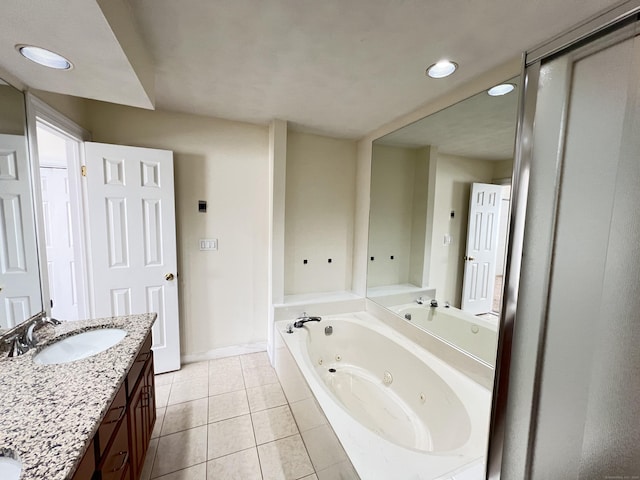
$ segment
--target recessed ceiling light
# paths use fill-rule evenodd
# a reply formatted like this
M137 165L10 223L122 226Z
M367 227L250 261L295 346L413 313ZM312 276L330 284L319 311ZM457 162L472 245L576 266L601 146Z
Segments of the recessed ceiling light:
M16 48L21 55L30 60L41 65L54 69L65 70L71 69L72 65L70 61L58 54L39 47L27 45L16 45Z
M443 78L448 76L455 72L458 67L456 63L446 60L442 60L434 64L427 68L426 72L429 77L434 78Z
M514 84L506 83L507 84L503 84L497 85L489 89L487 92L490 96L501 96L507 94L511 92L515 89L515 85Z

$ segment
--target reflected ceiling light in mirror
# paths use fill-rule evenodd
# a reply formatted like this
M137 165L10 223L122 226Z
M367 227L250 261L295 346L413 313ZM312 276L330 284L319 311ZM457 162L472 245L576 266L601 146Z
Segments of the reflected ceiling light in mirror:
M69 70L73 66L70 61L58 54L43 48L29 45L19 44L15 47L22 56L34 62L46 67L61 70Z
M455 72L458 67L457 63L446 60L442 60L427 68L426 73L429 77L438 79L447 77Z
M515 89L515 85L510 83L507 83L503 84L497 85L489 89L487 92L490 96L500 96L505 95L511 92Z

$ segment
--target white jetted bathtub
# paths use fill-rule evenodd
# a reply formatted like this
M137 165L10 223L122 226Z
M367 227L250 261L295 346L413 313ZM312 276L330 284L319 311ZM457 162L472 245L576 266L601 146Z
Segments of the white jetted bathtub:
M357 313L337 316L326 316L319 322L311 322L286 334L288 321L280 321L276 325L300 370L340 440L351 461L363 480L384 480L449 478L471 466L482 476L482 463L486 452L490 406L490 392L368 313Z
M497 339L498 335L497 318L493 322L473 315L454 307L437 306L439 307L430 307L428 303L419 305L414 302L406 304L387 307L417 326L426 330L462 350L476 357L489 365L494 366L497 347Z

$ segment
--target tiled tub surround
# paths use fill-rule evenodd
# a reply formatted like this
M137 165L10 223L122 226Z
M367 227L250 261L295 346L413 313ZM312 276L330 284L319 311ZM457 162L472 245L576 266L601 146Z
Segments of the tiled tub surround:
M313 394L336 433L355 468L363 480L416 479L482 478L490 411L490 391L369 314L362 313L323 317L320 323L309 323L290 334L286 333L288 321L276 322L276 328L281 334L280 344L276 345L275 366L284 388L299 398ZM382 420L388 409L397 410L396 415L406 417L402 428L402 421ZM391 399L397 399L404 407L384 404ZM390 372L392 381L388 386L384 381L384 372ZM333 332L328 337L323 329L333 326ZM371 375L372 382L361 381Z
M156 376L157 421L143 471L142 480L323 480L359 480L349 461L319 408L310 396L301 397L299 391L284 388L270 363L266 351L184 365L180 371Z
M38 331L39 344L20 357L8 358L5 351L0 358L0 448L11 451L22 463L21 480L62 480L70 478L86 450L125 376L135 359L156 317L156 313L71 322L54 327L47 326ZM65 364L51 365L38 365L33 360L34 355L51 342L78 333L98 328L123 328L127 333L123 340L112 347L91 357Z

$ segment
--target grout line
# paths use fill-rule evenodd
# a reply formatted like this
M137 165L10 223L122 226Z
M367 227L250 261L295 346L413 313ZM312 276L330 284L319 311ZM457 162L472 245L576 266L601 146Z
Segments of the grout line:
M262 466L262 462L260 458L255 432L255 428L252 416L249 412L249 417L251 424L252 430L252 434L254 438L254 447L256 451L256 455L258 456L258 460L260 472L261 479L264 479L264 475ZM244 378L244 372L241 368L242 379L243 377L243 383L245 386L245 394L247 398L247 404L248 402L248 397L246 385Z
M174 475L175 473L183 471L196 466L200 465L204 463L206 469L206 465L207 461L203 462L200 462L171 472L169 472L158 477L153 477L149 480L161 480L166 477L170 475Z
M206 443L205 456L205 479L209 478L208 477L208 472L209 450L209 414L210 402L209 397L207 397L206 404L206 422L205 426L206 430L206 440L205 445ZM209 393L209 382L207 376L207 393Z

